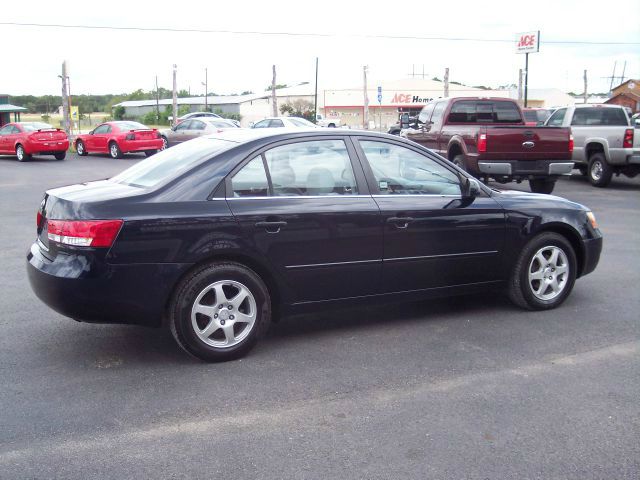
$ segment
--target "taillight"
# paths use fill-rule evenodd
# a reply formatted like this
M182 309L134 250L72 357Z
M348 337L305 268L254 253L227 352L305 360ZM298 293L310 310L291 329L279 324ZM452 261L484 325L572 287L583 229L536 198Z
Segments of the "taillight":
M574 138L572 134L570 134L569 139L569 153L573 153L574 147Z
M634 130L632 129L626 129L624 136L623 143L623 148L632 148L633 146L633 140Z
M486 134L479 134L477 144L477 149L478 153L483 153L487 151L487 138Z
M110 247L113 243L123 223L123 220L107 220L77 221L55 220L48 220L48 236L49 240L66 245L85 247Z
M40 227L42 223L43 218L42 214L40 210L38 210L37 215L37 228L41 228Z
M131 133L127 134L125 138L127 139L125 140L135 140L135 135L134 133Z

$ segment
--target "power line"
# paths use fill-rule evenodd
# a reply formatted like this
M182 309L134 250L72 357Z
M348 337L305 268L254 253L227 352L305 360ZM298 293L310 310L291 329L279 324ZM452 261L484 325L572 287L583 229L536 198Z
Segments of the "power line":
M402 40L446 41L469 42L510 43L514 43L514 39L484 38L462 37L426 36L389 35L369 34L334 34L311 32L288 32L284 31L276 32L246 30L231 30L184 28L158 27L117 26L109 25L61 24L25 23L19 22L0 22L0 25L24 27L53 28L82 29L128 31L183 33L205 33L247 35L278 36L311 37L331 38L338 37ZM574 45L625 45L629 46L640 45L640 42L614 42L571 40L541 40L541 44Z

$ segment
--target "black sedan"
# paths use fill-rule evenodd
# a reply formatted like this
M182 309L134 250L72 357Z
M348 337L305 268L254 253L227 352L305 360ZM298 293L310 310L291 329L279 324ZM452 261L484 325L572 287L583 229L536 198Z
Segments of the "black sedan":
M168 326L179 344L190 354L208 361L234 359L248 352L274 318L285 313L361 301L400 300L459 294L504 288L515 305L541 311L559 306L571 292L575 279L596 269L602 246L602 237L592 213L586 207L554 196L492 190L431 151L396 136L361 131L245 130L236 129L190 141L141 162L110 179L54 189L46 192L37 215L37 238L27 255L28 274L34 292L53 309L78 321Z

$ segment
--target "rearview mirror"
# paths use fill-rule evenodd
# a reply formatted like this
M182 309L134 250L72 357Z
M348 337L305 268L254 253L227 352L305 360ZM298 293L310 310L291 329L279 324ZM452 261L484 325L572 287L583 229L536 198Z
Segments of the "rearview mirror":
M479 181L474 178L465 177L465 180L463 180L462 190L462 194L463 198L475 198L481 193L482 189L480 185Z

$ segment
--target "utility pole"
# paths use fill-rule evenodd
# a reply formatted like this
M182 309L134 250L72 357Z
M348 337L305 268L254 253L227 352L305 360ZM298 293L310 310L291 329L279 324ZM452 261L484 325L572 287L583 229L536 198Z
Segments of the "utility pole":
M518 103L521 107L523 103L523 101L522 103L523 97L523 90L522 92L523 86L523 70L519 68L518 85L518 89L517 93L518 95Z
M585 104L588 103L588 97L587 78L587 71L585 68L583 77L584 79L584 99L583 103Z
M159 123L160 116L159 109L159 94L158 83L157 74L155 77L156 97L156 123Z
M444 79L444 96L445 98L449 97L449 67L445 68Z
M277 66L273 65L272 87L272 109L273 117L277 117L278 115L277 101L276 90L276 67Z
M68 89L67 82L68 78L67 71L67 66L66 61L63 61L62 66L62 75L58 76L62 79L62 95L63 117L63 123L62 125L65 132L69 135L70 133L70 108L68 94Z
M368 131L369 127L369 103L367 87L367 74L368 66L363 66L363 85L364 101L363 106L364 104L363 113L363 128Z
M314 104L314 123L317 123L318 115L317 107L318 85L318 57L316 57L316 62L315 79L315 83Z
M208 111L208 70L209 69L205 68L205 111Z
M528 105L528 72L529 56L529 52L525 53L525 75L524 96L524 107L526 108Z
M613 84L615 80L615 74L617 63L617 61L614 61L613 73L612 73L610 85L610 92L613 88Z
M177 116L177 65L173 63L173 83L172 106L172 116L173 114L172 122L172 126L176 126Z

